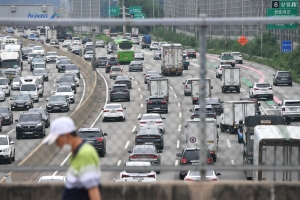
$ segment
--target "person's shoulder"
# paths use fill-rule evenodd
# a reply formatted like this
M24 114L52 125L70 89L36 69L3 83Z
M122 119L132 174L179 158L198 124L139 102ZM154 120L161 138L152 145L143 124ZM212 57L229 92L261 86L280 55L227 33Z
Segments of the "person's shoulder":
M97 153L95 149L92 145L88 143L84 143L80 149L78 153L78 156L83 156L85 157L89 155L92 156L97 156L98 158Z

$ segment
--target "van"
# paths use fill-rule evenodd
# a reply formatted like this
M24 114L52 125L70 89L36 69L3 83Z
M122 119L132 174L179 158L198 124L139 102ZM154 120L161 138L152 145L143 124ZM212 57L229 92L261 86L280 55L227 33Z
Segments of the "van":
M33 94L34 99L37 103L38 101L38 97L43 97L44 87L44 85L42 77L38 76L28 76L26 77L20 77L20 89L21 93L25 91L30 91L31 95ZM36 86L34 87L29 87L28 86L29 90L26 90L27 87L22 87L22 85L26 85L27 84L33 84ZM34 96L37 95L37 98Z
M17 28L17 32L23 32L24 34L24 26L18 26Z

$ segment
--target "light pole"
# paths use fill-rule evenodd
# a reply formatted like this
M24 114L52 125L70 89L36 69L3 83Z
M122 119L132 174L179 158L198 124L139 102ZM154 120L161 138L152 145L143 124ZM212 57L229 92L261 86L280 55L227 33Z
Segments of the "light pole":
M91 64L92 64L93 71L95 71L95 32L96 30L94 26L92 29L92 33L93 47L93 56Z

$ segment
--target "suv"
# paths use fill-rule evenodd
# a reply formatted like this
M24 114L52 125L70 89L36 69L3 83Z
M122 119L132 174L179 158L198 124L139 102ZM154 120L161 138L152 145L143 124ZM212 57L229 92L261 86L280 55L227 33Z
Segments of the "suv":
M194 80L199 80L199 78L187 78L185 82L183 82L184 88L184 96L188 96L189 95L190 97L191 93L191 82Z
M220 63L221 65L224 64L229 64L233 67L235 67L235 62L233 54L230 52L226 52L222 53L219 57L220 59Z
M179 161L179 165L199 165L200 163L199 154L200 149L198 148L191 148L187 147L182 150L182 153L177 153L176 156L180 158ZM212 158L210 153L208 149L206 148L207 155L206 160L206 161L208 164L212 164L213 162L213 158ZM179 173L179 177L182 181L187 174L187 171L180 171Z
M72 76L63 76L57 81L57 85L58 87L62 85L67 85L71 86L71 87L74 92L75 95L77 90L76 87L76 82L74 77Z
M159 95L157 96L150 96L148 100L145 101L147 101L147 105L146 107L147 113L154 112L161 112L168 113L168 105L166 100L164 96L163 95Z
M0 155L0 160L3 161L7 161L8 164L11 164L13 160L14 162L15 160L15 148L14 143L9 136L9 135L5 134L7 135L0 135L0 150L1 148Z
M6 96L10 96L10 92L9 81L7 78L1 77L0 80L0 88L2 88L2 89L5 93Z
M211 105L218 116L223 112L223 104L222 106L223 102L220 99L215 97L216 98L206 98L206 105Z
M24 34L24 26L18 26L17 28L17 32L23 32Z
M250 90L249 89L249 94L250 98L262 98L260 97L271 99L269 100L273 100L273 94L272 85L266 82L262 82L258 83L256 82L252 85L254 86L249 86Z
M19 139L23 138L24 137L29 137L38 136L39 138L43 138L45 135L45 124L43 120L42 114L39 112L25 112L20 115L19 120L17 120L15 121L19 123L16 126L16 138Z
M243 64L243 60L242 56L240 52L232 52L232 53L234 57L234 61L235 59L236 63Z
M82 40L82 44L85 44L87 42L92 42L91 38L89 37L84 37Z
M105 67L105 72L108 73L110 72L112 66L114 65L115 66L119 66L120 65L117 59L118 58L112 57L108 59Z
M122 76L123 72L123 69L122 68L118 66L113 66L115 67L111 67L110 74L110 79L114 79L118 76Z
M190 118L192 119L199 118L201 117L199 115L200 111L200 106L198 105L194 105L193 109L188 110L191 112ZM206 118L212 118L216 119L216 114L212 106L213 105L210 105L206 104Z
M78 132L78 136L82 138L85 141L89 143L93 146L100 156L100 157L104 157L106 153L106 138L103 136L107 136L107 133L103 133L101 129L99 128L80 128Z
M280 115L286 118L286 119L291 118L300 118L300 100L285 100L278 106L281 106L280 113Z
M66 64L65 73L76 73L79 80L80 78L80 68L75 64L68 64L67 66Z
M130 101L130 93L126 84L115 84L111 89L110 87L111 92L110 90L110 102L113 102L115 100L124 99L128 101Z
M121 75L123 76L117 76L115 79L114 85L115 84L126 84L128 88L128 89L132 89L132 86L131 79L133 79L125 75Z
M279 84L289 84L287 85L292 86L292 76L290 72L291 71L277 71L276 74L273 75L273 85L277 86Z

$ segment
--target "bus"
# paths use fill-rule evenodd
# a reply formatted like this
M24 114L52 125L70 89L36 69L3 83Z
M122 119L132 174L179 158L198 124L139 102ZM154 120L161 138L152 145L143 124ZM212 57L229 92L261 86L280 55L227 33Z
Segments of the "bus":
M117 50L117 57L120 64L123 63L129 63L134 60L134 47L133 42L127 39L117 39L114 41L115 45L114 50Z

